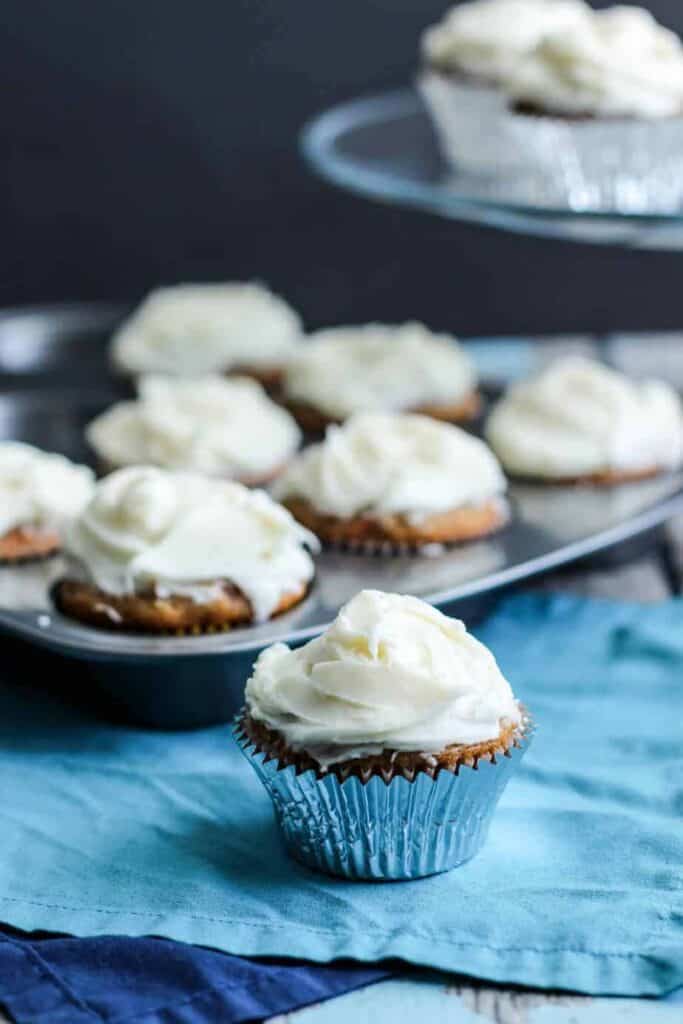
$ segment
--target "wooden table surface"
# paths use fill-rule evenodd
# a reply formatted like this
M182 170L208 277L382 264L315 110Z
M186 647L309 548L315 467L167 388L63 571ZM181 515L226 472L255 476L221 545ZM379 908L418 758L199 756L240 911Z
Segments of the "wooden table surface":
M622 1024L683 1024L683 992L679 1000L601 999L532 990L513 989L471 982L458 983L444 975L412 970L400 978L383 982L318 1005L271 1019L271 1024L397 1024L426 1020L465 1024ZM541 579L533 586L546 590L560 589L588 595L646 602L658 602L683 591L683 521L682 517L663 528L650 549L634 560L615 566L580 566Z

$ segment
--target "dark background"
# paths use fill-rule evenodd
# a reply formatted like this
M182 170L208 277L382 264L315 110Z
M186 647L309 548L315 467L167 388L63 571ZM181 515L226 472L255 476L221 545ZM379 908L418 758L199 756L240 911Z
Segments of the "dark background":
M0 100L3 189L0 194L2 261L0 304L83 298L137 298L153 284L195 278L263 278L300 308L309 327L342 320L419 318L466 334L683 326L682 254L634 252L523 238L377 205L344 194L313 178L297 154L297 132L308 117L338 100L408 82L415 70L418 32L446 9L442 0L78 0L4 0L0 33ZM651 0L649 6L661 19L683 31L681 0Z

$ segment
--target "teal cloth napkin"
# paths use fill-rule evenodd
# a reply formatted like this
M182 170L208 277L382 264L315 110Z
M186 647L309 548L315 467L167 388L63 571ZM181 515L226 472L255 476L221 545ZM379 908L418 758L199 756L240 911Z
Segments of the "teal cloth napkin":
M101 724L27 687L0 686L0 919L23 929L46 929L77 934L152 934L207 945L240 955L287 955L322 961L346 956L372 962L391 957L492 980L602 994L657 995L683 984L683 601L652 607L590 601L564 596L524 595L509 598L478 632L497 656L516 693L531 707L539 727L533 745L503 798L483 853L451 874L414 882L387 884L341 882L316 875L286 858L275 830L268 799L224 727L191 734L161 734Z

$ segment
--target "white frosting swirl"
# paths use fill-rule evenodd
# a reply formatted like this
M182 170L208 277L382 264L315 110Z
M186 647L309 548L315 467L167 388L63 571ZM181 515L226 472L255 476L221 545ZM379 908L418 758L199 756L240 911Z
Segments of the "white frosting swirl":
M130 373L198 374L225 371L234 367L278 368L294 353L301 336L301 320L284 300L257 283L225 283L221 284L186 284L154 290L117 331L112 341L113 361L123 370Z
M76 559L85 578L107 593L117 595L152 589L159 596L182 595L202 603L215 595L223 580L234 584L249 598L256 621L268 619L283 596L314 577L313 561L303 545L317 551L318 541L263 491L250 490L242 485L187 473L175 473L151 467L135 467L117 471L99 483L95 495L68 533L66 551Z
M617 117L659 118L683 115L683 46L678 36L657 23L650 13L642 8L627 6L616 6L593 14L572 26L572 31L556 31L546 37L530 57L513 70L506 83L506 90L513 101L530 103L547 113Z
M520 721L520 710L491 652L467 632L463 622L449 618L418 598L365 590L344 605L336 620L320 637L295 650L278 643L260 654L245 690L249 715L281 733L290 748L304 750L323 766L388 750L435 754L454 744L471 744L496 739L504 723Z
M584 17L589 9L581 0L472 0L451 8L441 22L427 29L422 38L422 51L427 62L444 71L460 72L480 78L497 85L516 68L521 59L531 52L546 34L553 31L566 31Z
M95 486L94 474L88 467L77 465L60 455L45 452L24 443L9 441L0 443L0 537L20 526L61 530L74 517L78 514L91 497Z
M452 404L465 399L476 387L476 375L471 362L452 336L434 333L420 323L408 323L398 326L372 323L367 325L330 328L314 333L301 352L287 367L284 386L288 398L307 403L333 418L343 419L358 411L411 410L425 405Z
M266 478L281 468L298 448L301 436L295 421L284 409L270 400L257 382L248 378L205 377L180 379L172 377L146 376L138 381L139 400L118 403L95 419L86 430L87 441L104 461L117 467L134 464L149 464L171 469L187 470L244 480Z
M556 361L533 379L516 384L493 410L486 427L486 437L506 469L520 475L558 479L611 471L634 471L677 467L683 459L683 419L680 401L673 388L664 383L653 381L634 381L599 363L577 355Z
M324 441L308 448L294 461L274 488L277 497L303 497L320 512L341 517L360 515L375 516L398 513L418 521L432 514L470 505L480 505L504 493L506 483L497 461L483 442L455 426L418 415L369 413L355 415L343 425L328 428Z

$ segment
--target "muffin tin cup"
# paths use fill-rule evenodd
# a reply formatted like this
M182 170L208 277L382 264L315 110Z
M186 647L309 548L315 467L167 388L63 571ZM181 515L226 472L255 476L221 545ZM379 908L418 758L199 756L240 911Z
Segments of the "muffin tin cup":
M261 750L235 725L236 740L269 794L284 843L291 857L321 873L351 879L380 881L417 879L451 870L471 859L483 846L499 798L529 745L532 730L530 720L526 719L519 740L506 751L470 765L462 764L455 772L442 769L434 774L418 770L411 779L402 774L373 775L367 778L351 774L342 781L333 773L319 775L312 769L298 773L294 765L284 766Z
M524 168L530 200L539 194L574 211L611 212L638 214L661 214L679 212L683 197L683 117L656 119L623 119L591 118L575 119L509 112L506 121L506 133L513 140L517 151L524 154Z

